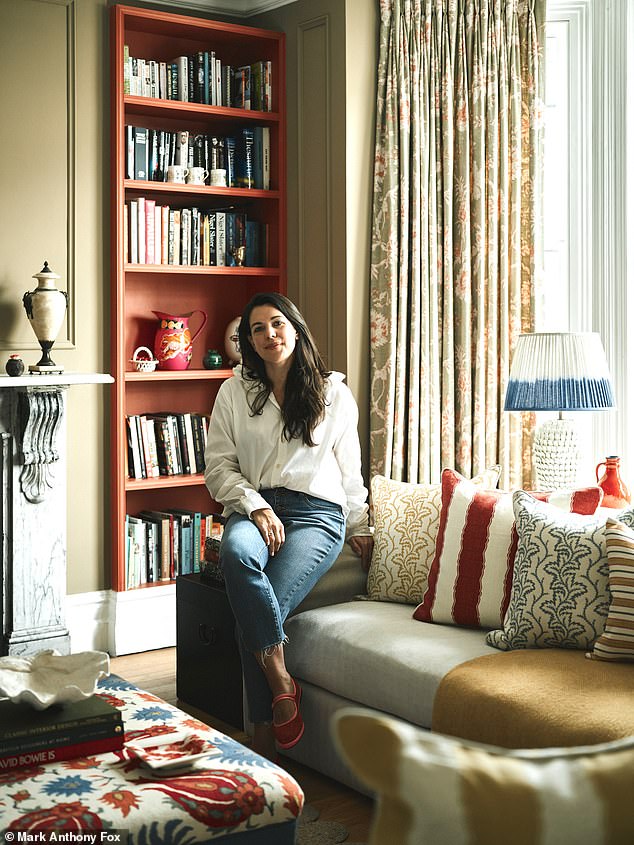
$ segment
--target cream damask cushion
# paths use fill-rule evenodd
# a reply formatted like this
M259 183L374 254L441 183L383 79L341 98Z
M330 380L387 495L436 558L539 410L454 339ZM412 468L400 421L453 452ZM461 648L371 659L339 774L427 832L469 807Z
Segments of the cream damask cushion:
M374 514L374 545L367 585L368 597L373 600L417 604L422 600L429 568L434 556L441 509L441 484L416 484L396 481L377 475L371 480L371 492ZM501 468L495 465L472 479L473 483L487 489L496 488Z
M567 514L547 503L538 501L524 492L515 492L513 502L518 538L509 606L502 627L487 634L487 643L504 651L520 648L564 648L589 649L604 631L609 606L608 569L605 535L605 517ZM619 519L628 524L634 522L634 510L621 512Z
M355 774L378 796L371 837L372 845L509 845L516 842L525 845L630 845L634 840L634 820L630 798L634 792L634 737L592 746L511 751L431 733L386 716L377 716L352 708L340 710L333 719L333 727L339 750Z
M634 531L616 519L608 518L605 531L608 562L608 580L610 596L610 604L605 630L595 643L593 652L586 656L608 661L634 661Z

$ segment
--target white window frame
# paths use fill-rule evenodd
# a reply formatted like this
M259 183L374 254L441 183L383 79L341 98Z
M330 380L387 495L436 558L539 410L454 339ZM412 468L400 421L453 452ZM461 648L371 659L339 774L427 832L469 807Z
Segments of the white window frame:
M633 249L627 250L634 237L634 174L634 149L628 150L628 138L634 140L634 117L626 95L629 88L634 94L634 57L628 56L627 43L634 33L634 4L629 0L549 0L546 19L561 21L567 25L570 52L569 73L569 210L569 309L568 320L570 331L598 331L603 341L615 388L618 410L593 414L592 456L598 461L609 454L620 454L627 478L634 479L634 445L628 445L628 429L634 426L634 341L628 338L628 324L633 326L634 294L632 283Z

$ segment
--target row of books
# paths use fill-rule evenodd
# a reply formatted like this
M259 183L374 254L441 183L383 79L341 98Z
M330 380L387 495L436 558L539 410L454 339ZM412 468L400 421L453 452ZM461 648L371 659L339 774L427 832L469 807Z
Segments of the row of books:
M127 125L125 129L126 135L126 178L131 179L163 182L167 181L168 166L177 164L187 168L202 167L208 170L225 169L227 187L270 190L270 127L242 128L233 136L223 137L192 132L188 130L170 131Z
M246 213L232 209L202 210L196 207L180 208L157 204L156 200L139 196L124 205L124 228L125 232L124 255L127 264L157 264L191 266L234 266L238 264L251 267L262 267L268 265L268 224L247 219Z
M187 575L200 572L206 560L206 550L214 540L218 541L222 534L223 527L221 519L218 515L180 509L144 510L135 515L126 515L126 552L125 556L126 590L148 583L172 580L179 575Z
M129 46L124 45L124 94L252 110L272 111L272 65L270 61L259 61L238 67L225 64L216 56L215 51L200 51L192 55L184 55L167 62L129 56Z
M39 711L24 703L16 703L6 699L0 701L0 774L22 768L120 750L124 743L124 726L120 710L96 694L88 698L66 704L62 707L52 707Z
M203 473L205 464L204 456L207 438L208 420L206 416L193 413L161 413L163 414L131 415L126 416L128 449L128 474L130 478L138 479L174 475Z

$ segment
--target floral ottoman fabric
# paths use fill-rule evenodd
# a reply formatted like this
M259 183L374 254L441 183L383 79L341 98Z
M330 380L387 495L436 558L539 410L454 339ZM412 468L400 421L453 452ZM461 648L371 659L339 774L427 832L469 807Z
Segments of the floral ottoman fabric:
M295 823L303 805L303 792L295 780L284 770L216 730L113 674L99 682L97 694L123 711L126 743L123 750L0 773L0 833L6 833L50 831L68 832L127 831L129 845L161 845L215 842L293 843ZM202 737L213 745L213 752L192 762L189 769L160 774L149 768L126 747L128 742L185 731Z

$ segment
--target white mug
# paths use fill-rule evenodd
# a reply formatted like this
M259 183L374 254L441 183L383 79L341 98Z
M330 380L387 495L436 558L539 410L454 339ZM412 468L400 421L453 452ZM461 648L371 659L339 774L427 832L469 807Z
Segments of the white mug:
M209 175L209 171L202 167L192 167L187 175L187 182L191 184L204 184L206 180Z
M189 169L180 165L170 165L167 169L167 181L174 183L184 184L189 173Z
M209 184L213 186L217 186L226 187L226 178L227 170L222 168L220 169L213 169L209 171Z

